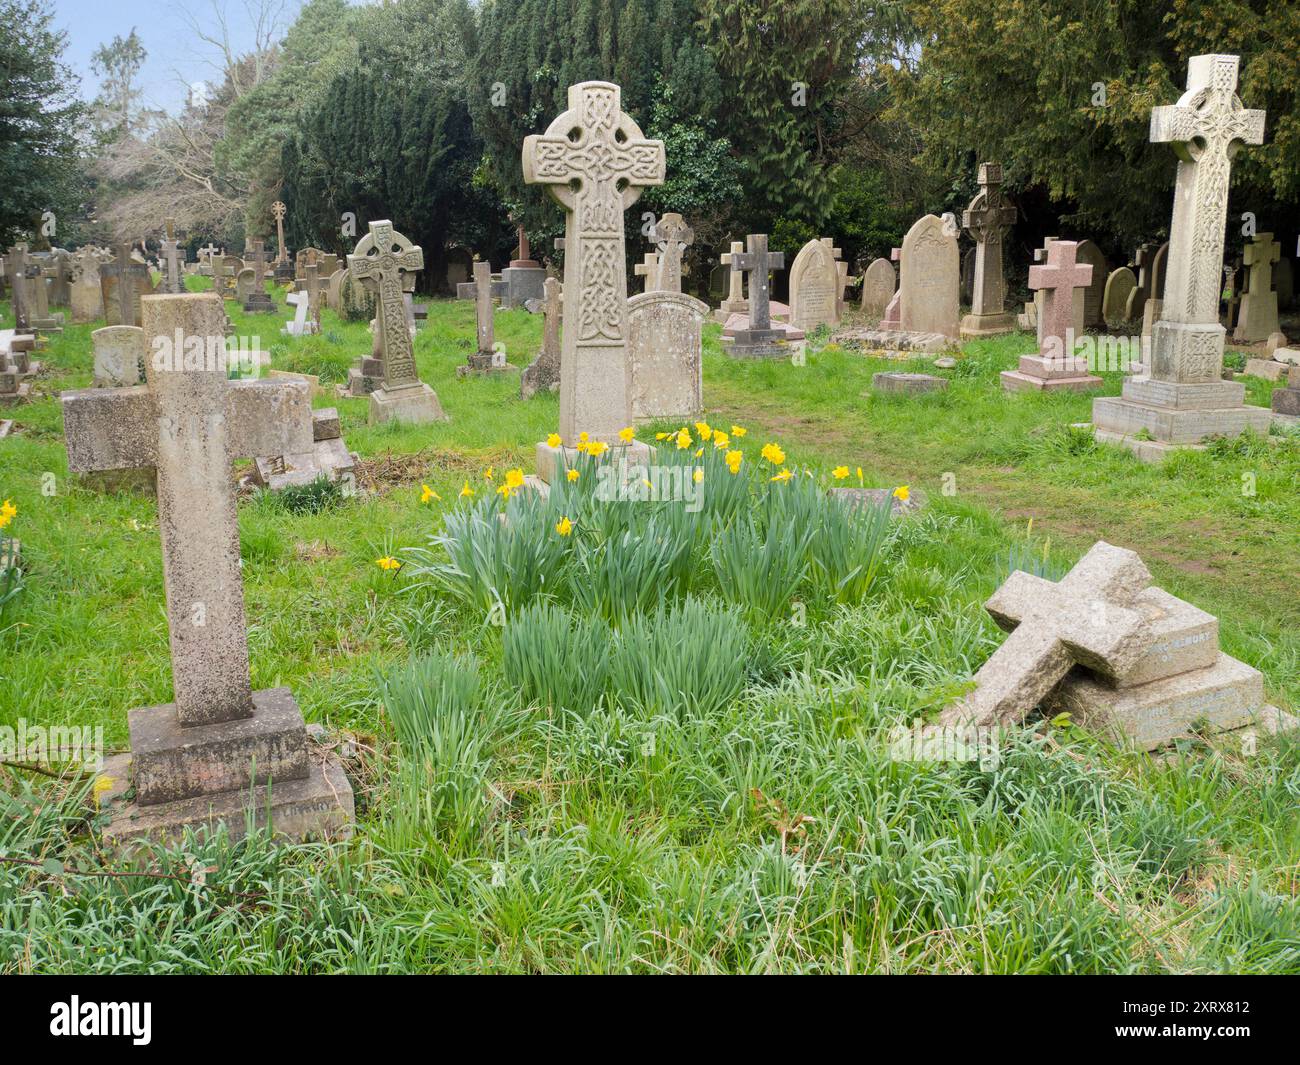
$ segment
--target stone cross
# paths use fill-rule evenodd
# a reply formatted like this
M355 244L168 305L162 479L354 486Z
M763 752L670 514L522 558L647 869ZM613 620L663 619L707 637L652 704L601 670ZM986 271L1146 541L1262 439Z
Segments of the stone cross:
M744 302L744 274L733 269L729 274L729 290L726 303L733 307ZM730 250L720 256L721 265L730 266L734 255L744 253L744 242L734 241L730 243Z
M984 606L1002 627L1014 630L975 675L976 689L942 713L941 723L988 726L1019 721L1047 696L1077 662L1108 676L1121 675L1136 664L1148 647L1150 631L1143 613L1134 607L1135 599L1150 585L1151 575L1136 553L1098 541L1058 584L1017 569Z
M1093 265L1076 263L1077 242L1057 240L1048 246L1045 263L1033 265L1029 269L1029 288L1044 292L1044 304L1040 314L1039 331L1040 344L1046 346L1048 338L1053 338L1061 344L1058 354L1068 357L1074 355L1069 338L1074 330L1074 289L1087 287L1092 279Z
M1263 340L1279 329L1278 296L1273 287L1273 264L1279 262L1281 249L1271 233L1259 233L1243 248L1243 263L1246 268L1245 283L1233 339L1243 343Z
M315 332L320 333L322 285L319 267L315 264L310 264L306 269L305 290L309 303L309 311Z
M355 281L373 283L377 297L376 317L379 343L383 360L385 390L390 391L420 384L415 365L411 337L407 327L402 291L402 273L422 270L423 266L423 250L394 230L391 220L369 222L369 231L347 258L349 272Z
M168 217L165 221L165 238L160 242L165 265L162 289L165 293L178 294L185 292L182 274L182 255L179 242L174 236L174 220Z
M253 286L244 304L245 313L263 313L274 312L275 304L266 292L266 258L263 240L258 239L251 242L253 281Z
M213 257L219 253L220 249L214 245L210 240L207 245L197 250L200 261L206 260L210 270L211 269Z
M155 469L176 711L182 727L250 718L253 713L235 498L231 481L232 459L308 451L313 447L308 388L299 382L227 381L222 302L214 293L148 296L141 300L145 332L150 342L144 386L110 389L86 389L65 394L63 401L69 469L75 472L144 468Z
M770 329L770 271L784 268L784 252L768 252L768 238L766 234L752 234L747 236L747 251L730 253L730 265L733 273L747 273L750 310L749 327L751 331Z
M477 329L477 352L480 357L490 357L494 350L494 312L492 296L491 267L489 261L475 261L473 270L475 290Z
M133 261L131 247L125 243L119 243L114 252L114 258L100 267L101 284L108 277L116 280L116 297L121 325L140 325L140 308L141 290L149 279L149 270L146 264Z
M646 291L652 291L656 285L659 272L659 255L655 252L646 252L643 257L643 261L634 266L634 272L636 276L644 277Z
M544 299L542 307L544 317L543 348L521 375L521 397L525 400L540 391L550 391L558 386L560 377L562 297L561 283L557 278L549 277L543 282Z
M1176 104L1152 109L1149 138L1154 142L1170 143L1179 158L1162 313L1165 328L1157 330L1152 359L1152 378L1177 382L1218 381L1221 375L1224 331L1219 322L1218 307L1232 156L1242 144L1262 144L1265 112L1244 109L1236 93L1239 56L1203 55L1190 58L1186 91Z
M693 229L685 224L683 217L678 213L670 212L657 219L650 231L649 236L659 249L659 271L655 286L658 291L681 292L682 258L684 250L694 241Z
M1002 168L998 162L985 162L980 165L978 179L981 189L963 213L962 223L976 241L971 316L1005 315L1005 288L1003 258L1003 236L1016 221L1018 212L1015 207L1005 203L1001 190Z
M17 244L11 248L6 260L6 272L10 281L16 328L18 332L30 332L30 310L27 299L27 245Z
M277 200L272 205L272 212L276 223L278 252L276 262L278 264L288 263L287 251L285 246L283 224L286 213L286 207L284 203Z
M545 134L527 136L523 148L523 175L527 184L544 184L566 212L564 293L567 306L563 343L559 433L565 445L574 446L581 431L616 448L624 443L617 434L629 424L627 333L627 296L624 213L646 187L662 184L665 178L665 148L662 141L647 139L633 119L621 111L619 85L593 80L568 87L568 110L552 121Z

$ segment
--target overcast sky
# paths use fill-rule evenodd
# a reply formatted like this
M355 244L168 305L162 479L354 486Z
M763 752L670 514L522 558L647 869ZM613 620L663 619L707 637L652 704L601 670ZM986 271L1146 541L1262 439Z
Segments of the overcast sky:
M90 101L98 92L98 79L91 71L91 54L116 35L127 36L134 27L148 54L143 70L143 104L175 112L185 99L187 84L197 81L215 81L218 76L210 64L218 59L217 51L194 39L183 10L191 10L203 26L215 26L213 3L224 6L233 43L242 51L251 49L254 39L251 16L247 12L244 0L53 0L56 27L68 33L66 61L81 79L81 96ZM284 9L281 30L291 23L303 0L280 0Z

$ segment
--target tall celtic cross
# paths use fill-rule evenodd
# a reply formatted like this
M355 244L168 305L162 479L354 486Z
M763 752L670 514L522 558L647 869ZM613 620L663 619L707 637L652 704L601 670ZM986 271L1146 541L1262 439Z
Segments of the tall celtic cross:
M669 212L657 219L650 231L649 237L659 249L659 272L656 286L660 291L681 292L682 257L684 251L694 240L694 230L686 224L681 214Z
M576 444L579 432L588 432L593 439L617 446L622 443L617 433L629 424L624 211L636 201L645 187L662 184L666 175L664 142L645 138L637 123L621 110L621 90L616 84L594 81L568 87L568 109L553 120L544 134L527 136L523 148L523 172L526 183L543 184L566 211L564 288L566 307L561 366L560 434L566 446Z
M354 280L372 282L377 294L376 318L384 369L384 389L389 392L405 387L419 387L420 383L416 370L411 339L407 326L402 291L402 273L423 270L423 250L394 230L391 220L369 222L369 231L347 258L349 272Z
M1210 54L1190 58L1186 91L1176 104L1153 108L1150 125L1150 141L1171 144L1179 159L1164 291L1163 318L1168 322L1218 325L1218 304L1232 159L1242 144L1259 145L1263 140L1265 111L1245 109L1236 94L1239 56Z
M746 252L731 252L730 263L733 273L741 272L749 274L748 286L750 310L749 327L751 331L770 330L770 271L784 267L784 252L768 252L768 238L766 234L751 234L746 237Z
M106 285L110 280L115 289L115 295L119 318L118 324L136 326L140 325L140 299L143 287L148 285L149 267L132 259L132 246L121 242L115 249L113 260L100 266L101 285ZM106 298L106 307L110 304Z
M998 162L985 162L980 165L978 179L981 189L963 213L962 224L976 240L975 268L972 298L972 315L1003 313L1005 301L1002 235L1016 222L1018 212L1015 207L1006 203L1001 191L1002 169Z
M176 710L180 725L189 726L247 718L253 714L235 496L230 485L232 459L311 450L310 396L301 382L228 381L223 305L215 293L147 296L140 302L148 351L145 386L67 391L62 398L69 468L76 473L151 467L155 472Z
M278 264L287 263L288 259L284 239L283 223L286 213L286 207L284 203L277 200L272 205L272 212L276 223L278 252L276 262Z

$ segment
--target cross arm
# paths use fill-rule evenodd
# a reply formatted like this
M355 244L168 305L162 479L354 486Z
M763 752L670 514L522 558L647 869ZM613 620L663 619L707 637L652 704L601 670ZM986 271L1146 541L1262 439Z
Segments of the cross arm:
M158 423L154 399L144 385L123 388L103 389L89 388L64 392L61 396L65 428L65 439L70 472L79 473L155 467L157 459Z

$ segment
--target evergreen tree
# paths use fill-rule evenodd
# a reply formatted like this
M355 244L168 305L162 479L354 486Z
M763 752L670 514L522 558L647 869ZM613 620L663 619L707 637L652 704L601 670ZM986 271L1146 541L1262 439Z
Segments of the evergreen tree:
M52 28L53 13L47 0L0 0L0 243L7 245L39 228L44 212L54 213L60 240L69 238L84 187L77 130L86 110L76 98L76 79L63 61L67 35Z

